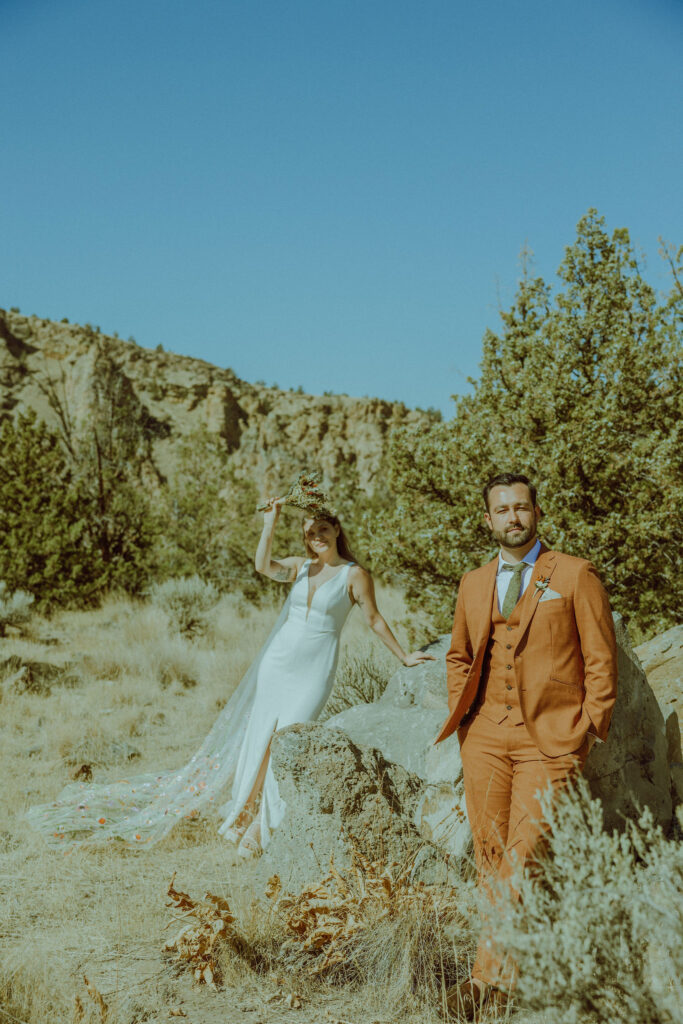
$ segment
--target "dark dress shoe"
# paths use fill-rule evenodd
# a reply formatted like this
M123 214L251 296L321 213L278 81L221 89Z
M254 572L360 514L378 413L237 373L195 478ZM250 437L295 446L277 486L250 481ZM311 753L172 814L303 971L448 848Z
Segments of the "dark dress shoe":
M446 1006L449 1018L457 1020L472 1021L478 1018L486 1002L488 986L479 987L470 978L449 988L446 993Z
M494 1015L495 1020L502 1019L509 1002L510 998L506 992L494 987L489 987L486 1002L486 1008L488 1012Z
M475 1021L483 1019L484 1011L504 1011L508 1000L507 994L491 985L484 984L479 986L472 979L468 979L449 988L446 993L446 1006L449 1018L461 1021Z

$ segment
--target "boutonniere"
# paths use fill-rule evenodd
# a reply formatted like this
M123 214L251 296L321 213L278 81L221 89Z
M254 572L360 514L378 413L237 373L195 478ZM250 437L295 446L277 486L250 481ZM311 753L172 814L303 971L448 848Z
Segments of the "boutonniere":
M549 577L546 578L540 577L535 581L535 588L539 591L543 592L546 591L549 585L550 579Z

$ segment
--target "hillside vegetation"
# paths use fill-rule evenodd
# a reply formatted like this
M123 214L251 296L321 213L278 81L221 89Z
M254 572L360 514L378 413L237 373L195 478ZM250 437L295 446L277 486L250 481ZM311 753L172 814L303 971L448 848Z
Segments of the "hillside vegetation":
M480 376L469 395L457 398L453 419L380 400L328 395L318 397L242 382L231 370L102 335L97 329L0 312L0 577L10 589L34 593L38 608L93 605L112 589L136 594L169 577L196 575L220 588L258 601L263 589L250 564L260 522L254 511L259 495L279 491L303 467L319 471L363 561L405 589L420 641L449 628L458 580L465 571L491 557L490 535L482 523L481 485L494 471L522 470L538 481L544 540L562 550L592 559L602 574L615 609L624 615L637 642L676 623L683 604L676 554L683 483L681 329L683 322L683 250L662 250L671 270L671 291L659 296L647 282L625 229L610 232L594 209L579 222L576 241L568 247L554 287L532 274L528 261L512 307L501 313L501 331L485 333ZM289 516L279 535L279 549L300 549L297 521Z

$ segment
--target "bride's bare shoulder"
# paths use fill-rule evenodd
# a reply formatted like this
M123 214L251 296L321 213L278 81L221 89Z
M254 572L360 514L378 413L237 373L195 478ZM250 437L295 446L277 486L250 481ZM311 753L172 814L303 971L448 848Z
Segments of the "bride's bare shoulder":
M356 563L351 563L351 565L348 578L351 585L359 585L365 587L372 584L372 575L368 570Z

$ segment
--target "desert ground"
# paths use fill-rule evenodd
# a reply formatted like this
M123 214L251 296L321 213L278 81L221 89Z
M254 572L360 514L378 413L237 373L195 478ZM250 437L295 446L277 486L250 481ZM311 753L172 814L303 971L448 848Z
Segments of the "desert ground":
M118 774L168 768L184 763L196 749L257 652L278 612L275 606L260 609L226 597L214 609L201 636L182 637L162 610L149 603L112 599L96 611L64 613L47 620L35 616L22 632L6 638L0 708L2 787L0 795L0 1019L31 1024L102 1019L119 1024L180 1018L195 1023L276 1021L343 1021L426 1020L423 1003L407 1010L387 1007L383 987L325 985L276 970L255 971L248 963L227 955L222 959L223 983L216 992L194 981L190 971L162 952L175 922L166 892L175 871L177 887L201 898L206 890L227 898L262 942L277 941L277 930L249 890L248 872L209 821L186 821L161 843L145 853L111 846L52 850L22 821L25 808L51 799L81 770L97 781ZM393 659L354 614L345 632L340 668L350 650L373 659L379 673L393 670ZM380 589L381 606L391 623L406 615L399 593ZM44 668L22 673L15 659ZM396 988L396 978L387 978L387 988Z
M0 759L3 783L0 797L0 1020L23 1024L94 1022L137 1024L181 1019L191 1024L413 1024L438 1022L443 985L423 967L434 959L463 964L472 953L478 923L472 882L463 882L451 918L441 916L439 927L424 931L424 904L375 934L358 955L365 957L345 979L338 974L316 977L294 956L287 965L278 954L285 932L282 917L264 894L250 886L250 869L218 835L213 820L183 821L161 844L141 852L116 846L49 849L22 818L27 807L52 799L78 773L98 779L182 765L192 755L255 655L278 611L275 605L259 608L234 598L222 598L207 616L201 632L183 637L164 610L153 603L112 598L96 611L61 613L49 619L36 616L5 639L0 682ZM245 939L242 948L217 946L217 988L195 982L190 966L162 948L187 917L168 904L167 889L175 873L175 886L200 902L207 890L226 901ZM368 632L355 610L344 634L340 674L348 683L350 658L362 655L379 676L393 672L394 660ZM406 613L399 592L380 587L380 606L400 636ZM680 698L680 685L656 660L669 707ZM544 1015L519 1008L499 1017L527 1024L546 1022Z

